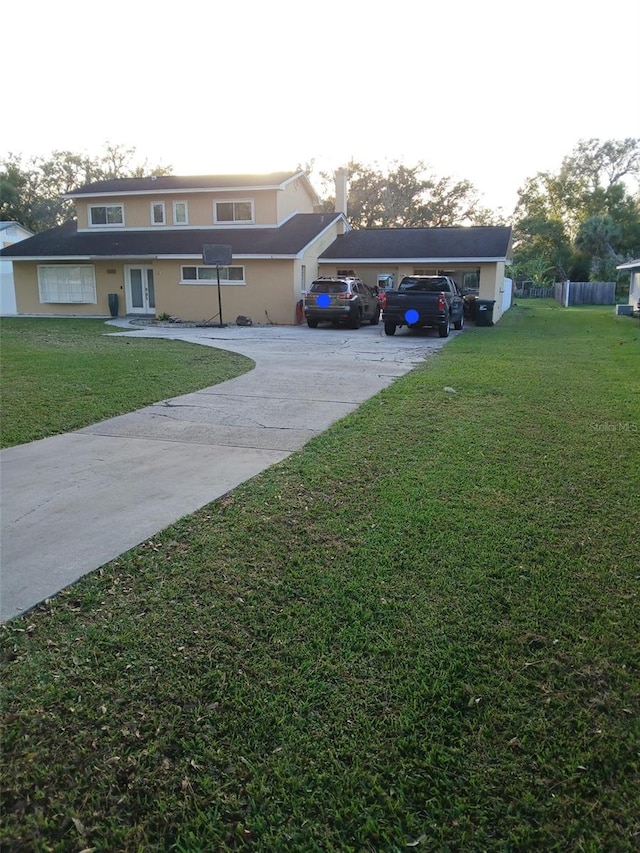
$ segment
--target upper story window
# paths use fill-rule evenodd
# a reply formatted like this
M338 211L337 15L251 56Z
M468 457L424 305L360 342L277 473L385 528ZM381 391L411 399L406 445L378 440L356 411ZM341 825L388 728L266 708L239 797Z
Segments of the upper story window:
M151 204L151 221L152 225L166 225L165 214L165 206L163 202L155 202Z
M173 203L173 221L175 225L188 225L188 205L186 201L177 201Z
M224 202L216 202L214 206L215 217L215 221L220 223L233 222L254 222L253 207L253 201L226 201Z
M114 204L110 205L89 205L89 224L92 226L100 226L115 227L124 225L124 205L120 204Z

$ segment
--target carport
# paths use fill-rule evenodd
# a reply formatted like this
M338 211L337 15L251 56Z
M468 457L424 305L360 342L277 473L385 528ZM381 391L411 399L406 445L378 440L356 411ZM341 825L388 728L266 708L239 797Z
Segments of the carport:
M480 299L494 301L493 319L496 323L510 304L505 286L505 266L511 261L512 231L509 226L476 226L472 227L375 229L352 230L338 237L318 258L318 274L323 276L340 275L355 275L374 288L383 277L391 277L396 285L404 275L448 275L453 278L461 291L472 290Z

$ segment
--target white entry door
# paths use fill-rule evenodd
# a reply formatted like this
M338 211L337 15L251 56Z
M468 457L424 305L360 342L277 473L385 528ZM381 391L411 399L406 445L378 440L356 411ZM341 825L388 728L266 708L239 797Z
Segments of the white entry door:
M128 314L155 314L155 297L153 267L145 265L135 266L125 266L125 273L126 309Z

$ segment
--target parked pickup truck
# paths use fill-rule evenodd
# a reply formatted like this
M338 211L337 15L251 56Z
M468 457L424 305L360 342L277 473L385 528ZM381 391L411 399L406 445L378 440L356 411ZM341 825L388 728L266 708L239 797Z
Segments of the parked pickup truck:
M403 277L397 290L387 292L383 316L385 335L394 335L397 328L404 325L410 328L436 327L440 337L448 337L451 325L457 330L463 329L464 319L464 303L455 283L449 276L440 276L412 275Z

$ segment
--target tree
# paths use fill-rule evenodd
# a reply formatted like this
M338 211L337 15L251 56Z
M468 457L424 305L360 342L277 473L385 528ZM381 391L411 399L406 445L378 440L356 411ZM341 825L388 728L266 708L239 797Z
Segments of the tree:
M2 162L2 168L0 172L0 221L18 221L26 227L31 228L31 215L25 213L32 205L33 190L31 174L23 170L20 158L10 154L7 159Z
M540 281L538 270L545 269L545 278L550 274L554 280L567 279L573 259L570 242L563 224L559 219L545 217L544 214L532 215L518 222L517 241L514 245L514 265L525 273L525 277L535 281Z
M577 145L573 153L563 161L563 168L569 171L593 193L600 189L607 191L627 178L639 179L640 175L640 139L628 138L623 140L610 140L603 142L597 139L582 140Z
M383 200L383 195L385 191L385 182L382 174L374 169L352 161L348 165L347 169L348 185L348 200L347 211L349 220L352 226L362 228L385 227L387 222ZM387 205L390 198L387 193Z
M510 276L516 284L533 283L541 287L547 287L553 284L555 280L554 275L554 267L545 266L544 261L541 257L534 257L527 261L523 262L514 262L508 266L508 271Z
M424 202L418 206L413 217L414 224L432 227L443 227L459 225L466 223L476 224L476 216L480 209L478 199L478 194L473 184L467 180L456 181L450 177L444 177L439 179L432 178L426 181L424 187Z
M20 155L9 154L7 158L0 161L0 219L16 221L36 232L56 226L74 217L75 207L71 200L65 199L64 195L88 183L117 177L139 177L145 174L171 174L171 167L159 166L149 169L146 161L135 164L135 149L107 143L105 150L100 156L92 158L86 155L60 150L53 151L49 156L32 157L24 163Z
M481 206L477 191L469 180L456 180L450 177L438 178L428 173L426 165L421 161L410 167L396 162L386 175L376 166L370 166L351 160L346 167L348 182L348 218L353 228L433 227L469 224L495 224L502 219L501 215ZM332 187L333 177L326 173L320 173L325 189ZM323 204L323 210L333 210L334 198L330 195Z
M577 234L575 244L578 251L582 251L590 260L590 279L595 280L606 280L615 279L616 273L616 267L623 260L614 247L618 244L622 229L616 223L609 214L592 216L583 222Z
M640 254L640 194L638 190L640 175L640 139L608 140L581 140L570 155L564 158L557 173L542 172L527 180L520 190L514 225L514 263L523 264L538 258L542 266L554 268L556 280L569 277L578 280L589 277L615 277L615 264Z

